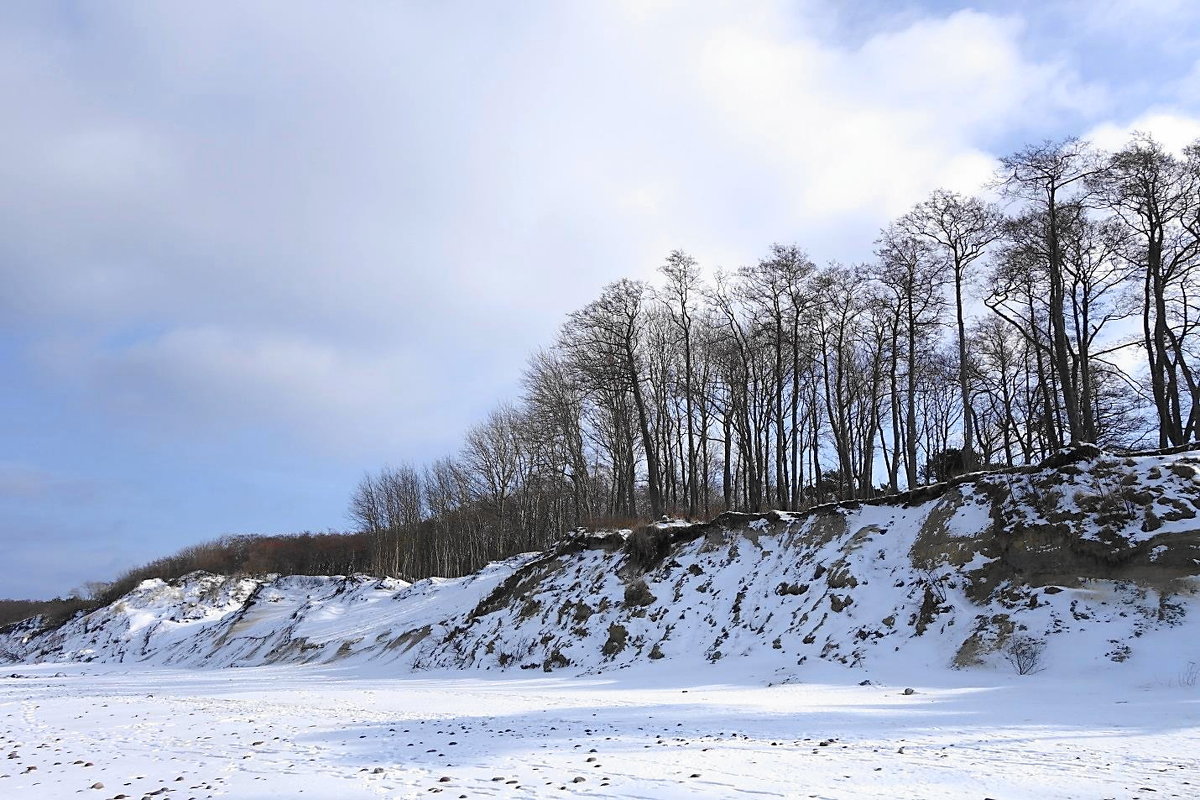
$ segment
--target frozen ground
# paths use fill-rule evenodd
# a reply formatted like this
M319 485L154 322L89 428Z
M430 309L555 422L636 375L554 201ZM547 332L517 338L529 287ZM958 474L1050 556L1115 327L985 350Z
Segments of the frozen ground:
M1047 676L935 671L907 697L904 684L858 686L862 674L824 667L821 681L772 686L732 662L683 670L665 663L587 677L513 671L502 674L446 672L389 676L377 669L297 665L217 670L183 670L129 665L65 664L8 667L0 681L0 798L353 798L463 797L760 798L1059 798L1196 797L1200 792L1200 690L1173 673L1125 686Z

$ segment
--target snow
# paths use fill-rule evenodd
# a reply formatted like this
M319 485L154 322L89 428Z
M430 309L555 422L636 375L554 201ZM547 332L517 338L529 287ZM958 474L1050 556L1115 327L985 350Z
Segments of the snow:
M644 667L593 677L449 672L390 675L370 668L296 666L209 670L81 665L20 667L17 677L0 679L0 754L0 795L7 798L130 797L210 798L362 798L427 796L529 798L575 796L615 798L774 797L869 798L1089 798L1141 796L1149 788L1156 797L1194 797L1200 773L1200 696L1194 686L1180 685L1165 663L1156 679L1123 683L955 673L930 674L905 696L903 684L855 685L850 674L830 666L811 682L766 686L754 658L733 668L728 664L668 673Z
M27 661L86 661L204 667L323 663L389 663L397 670L449 668L561 670L592 674L656 661L675 665L711 662L768 651L775 680L803 679L814 660L853 665L868 671L1007 667L1001 649L1017 632L1047 641L1046 669L1066 674L1139 656L1156 630L1175 642L1200 641L1196 588L1197 522L1200 494L1193 457L1185 455L1118 458L1102 454L1061 468L975 476L971 482L932 492L919 501L827 506L807 514L734 515L702 527L674 519L654 527L659 537L670 537L665 556L636 557L640 534L629 531L574 531L556 551L523 554L464 578L406 582L365 577L227 577L199 574L174 582L146 581L119 602L40 635L25 628L0 636L0 649Z
M988 529L991 524L988 503L975 492L967 490L964 494L964 501L955 512L953 517L949 521L947 527L950 534L957 537L966 538L978 536L980 532Z
M692 797L1064 797L1195 796L1200 754L1200 600L1197 460L1189 454L1122 458L1101 454L1060 468L985 475L885 502L825 506L808 513L731 514L701 526L673 519L643 531L575 531L554 551L519 555L463 578L402 581L366 577L220 576L197 573L176 581L147 580L119 601L48 632L29 622L0 632L0 653L17 661L0 689L0 797L326 797L503 796ZM1007 648L1025 636L1045 646L1032 675L1016 675Z

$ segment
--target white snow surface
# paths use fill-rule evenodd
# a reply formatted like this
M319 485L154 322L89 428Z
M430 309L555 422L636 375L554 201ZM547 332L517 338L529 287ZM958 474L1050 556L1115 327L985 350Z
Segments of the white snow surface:
M875 504L841 504L802 514L724 515L708 525L668 524L637 532L578 532L547 553L520 555L463 578L408 582L364 577L226 577L197 573L173 582L148 580L117 602L48 632L29 622L0 633L0 651L16 661L0 684L0 797L412 797L447 792L449 797L592 795L602 797L1097 797L1196 796L1200 779L1200 610L1197 606L1200 492L1194 455L1118 457L1101 453L1055 468L981 477ZM1008 647L1024 638L1045 646L1032 674L1017 676Z
M934 673L910 687L898 684L855 685L843 668L825 665L810 682L767 686L752 660L669 671L646 665L598 676L442 671L396 675L376 667L285 666L221 670L185 670L139 665L82 665L22 667L18 677L0 678L0 766L0 796L7 798L309 798L331 800L428 797L773 798L1066 798L1195 797L1200 774L1200 710L1196 687L1180 684L1164 662L1160 680L1029 679L1001 673Z

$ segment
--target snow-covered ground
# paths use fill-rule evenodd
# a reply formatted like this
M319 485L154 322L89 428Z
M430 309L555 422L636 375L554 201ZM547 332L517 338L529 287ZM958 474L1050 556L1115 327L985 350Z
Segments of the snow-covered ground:
M637 531L577 532L546 553L519 555L462 578L409 582L365 577L219 576L197 573L172 581L148 580L112 604L53 629L34 619L1 631L0 703L0 798L194 798L521 797L1055 798L1200 797L1200 458L1191 453L1118 457L1096 451L1041 468L987 475L874 502L821 507L805 514L726 514L705 525L666 524ZM1009 663L1026 644L1040 649L1030 675L1017 675Z
M1200 692L1163 664L1162 679L1118 685L1036 676L941 672L906 696L904 684L857 686L850 672L827 666L820 682L767 686L743 664L728 663L682 671L640 667L600 676L443 672L390 676L361 667L289 666L217 670L85 665L22 666L0 681L0 798L285 798L532 797L681 798L709 797L866 798L1064 798L1196 797L1200 789Z

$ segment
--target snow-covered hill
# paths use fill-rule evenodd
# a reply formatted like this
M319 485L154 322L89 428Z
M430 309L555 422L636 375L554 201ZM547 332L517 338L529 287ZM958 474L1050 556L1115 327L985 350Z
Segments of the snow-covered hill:
M27 623L0 635L0 650L26 661L80 660L140 662L185 666L229 666L369 660L407 669L446 667L600 670L646 662L665 665L752 657L783 680L822 660L874 670L995 667L1009 670L1014 642L1045 649L1034 668L1073 673L1158 663L1179 672L1200 661L1200 522L1200 458L1189 453L1119 457L1088 448L1063 454L1042 468L973 476L882 501L831 505L807 513L725 514L706 524L666 523L634 532L575 532L550 552L517 556L464 578L413 583L362 577L224 577L198 573L174 582L146 581L119 601L49 632Z

